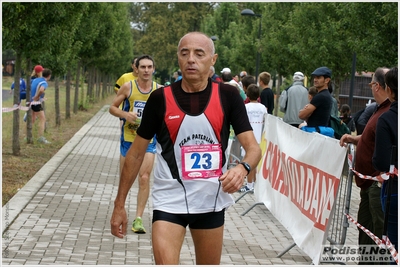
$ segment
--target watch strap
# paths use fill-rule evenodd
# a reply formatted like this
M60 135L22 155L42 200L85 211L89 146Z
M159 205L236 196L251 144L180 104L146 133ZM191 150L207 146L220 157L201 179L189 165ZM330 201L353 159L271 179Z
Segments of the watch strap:
M243 165L243 166L247 171L247 175L250 173L251 169L250 165L246 162L240 162L239 164Z

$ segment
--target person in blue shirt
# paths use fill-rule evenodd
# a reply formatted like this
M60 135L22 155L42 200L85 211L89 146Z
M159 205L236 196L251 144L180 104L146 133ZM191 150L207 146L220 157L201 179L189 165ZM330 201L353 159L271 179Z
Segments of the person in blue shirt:
M31 84L31 102L32 100L31 108L33 112L32 117L32 122L33 124L38 116L40 121L38 129L38 135L40 136L38 140L40 143L49 144L51 143L43 136L44 132L46 119L42 103L44 100L45 91L48 86L48 82L51 77L51 73L52 73L50 69L44 69L40 74L39 72L39 77L34 79Z
M26 99L26 83L24 79L22 78L20 78L20 100L18 104L20 104L23 99ZM14 91L14 87L15 87L14 81L11 85L11 89L10 93L11 95Z

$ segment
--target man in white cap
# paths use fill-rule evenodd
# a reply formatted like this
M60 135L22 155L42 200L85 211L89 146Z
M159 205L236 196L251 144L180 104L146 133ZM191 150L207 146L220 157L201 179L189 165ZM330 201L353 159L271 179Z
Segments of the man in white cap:
M285 113L284 118L283 116L283 121L297 128L303 121L298 117L299 112L308 102L308 90L303 84L304 78L304 74L301 72L295 72L293 78L293 84L282 92L279 101L280 111Z
M224 83L228 83L237 88L243 100L247 99L246 98L246 95L241 85L233 79L233 76L231 72L230 68L223 68L223 70L221 72L221 79L222 79Z
M226 73L231 73L231 72L230 68L223 68L221 72L221 74Z

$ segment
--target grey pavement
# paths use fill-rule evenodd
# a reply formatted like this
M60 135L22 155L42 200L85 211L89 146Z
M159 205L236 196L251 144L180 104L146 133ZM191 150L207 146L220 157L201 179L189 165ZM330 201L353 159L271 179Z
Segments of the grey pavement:
M150 196L143 218L144 224L147 234L136 234L129 230L124 240L113 237L110 232L110 220L113 209L113 201L116 195L119 181L119 120L108 113L108 106L104 106L12 199L2 209L2 265L154 265L151 243L151 210L152 204ZM296 245L280 257L276 256L295 243L290 235L268 210L264 205L257 205L244 216L240 215L257 202L253 194L246 194L234 205L227 210L221 265L311 265L311 259ZM189 230L187 232L181 252L181 265L195 265L194 249ZM127 199L126 206L130 222L134 219L136 207L137 182L136 180ZM347 231L346 244L356 245L358 233L356 227L351 224ZM359 200L359 190L353 185L351 208L350 214L355 216ZM235 192L234 196L237 200L241 195Z

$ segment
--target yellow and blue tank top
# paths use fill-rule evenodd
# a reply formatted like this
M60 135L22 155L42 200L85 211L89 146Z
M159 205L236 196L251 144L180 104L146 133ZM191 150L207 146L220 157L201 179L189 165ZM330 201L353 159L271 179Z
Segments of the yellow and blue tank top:
M121 140L122 139L127 142L133 142L136 136L136 132L140 124L143 115L143 111L146 103L150 95L153 91L157 89L157 83L152 81L152 87L150 91L145 93L141 92L136 80L130 81L131 88L129 97L124 100L123 105L123 110L127 112L135 112L138 114L138 118L134 124L127 122L124 118L123 121Z
M121 86L125 83L130 81L138 79L137 78L137 76L132 73L134 72L129 72L131 73L126 73L122 75L121 76L116 82L114 89L115 93L117 93Z

